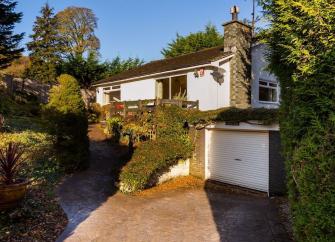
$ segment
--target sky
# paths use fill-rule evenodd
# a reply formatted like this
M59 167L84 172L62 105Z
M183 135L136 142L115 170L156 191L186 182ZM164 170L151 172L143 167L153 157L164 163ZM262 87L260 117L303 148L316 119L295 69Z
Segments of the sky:
M33 24L42 7L46 2L58 12L70 6L86 7L92 9L98 19L98 27L95 33L100 40L101 45L100 52L102 61L111 59L117 56L122 58L137 57L149 61L162 58L161 51L170 42L174 39L177 33L182 35L203 30L206 24L211 23L215 25L221 34L223 31L222 23L231 20L230 7L236 5L240 7L240 12L239 19L251 19L252 7L252 0L18 0L17 11L23 12L22 22L16 25L16 33L25 32L25 37L22 43L23 47L29 40L29 36L32 32Z

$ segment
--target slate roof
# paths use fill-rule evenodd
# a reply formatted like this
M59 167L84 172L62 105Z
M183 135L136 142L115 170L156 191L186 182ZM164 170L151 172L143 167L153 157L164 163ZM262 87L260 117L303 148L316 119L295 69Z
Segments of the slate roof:
M216 47L205 49L194 53L182 55L177 57L164 59L150 62L139 67L117 74L105 79L97 81L92 85L95 85L117 81L149 75L154 74L158 74L162 72L171 71L184 68L201 65L209 64L212 62L232 55L232 52L223 52L223 46Z

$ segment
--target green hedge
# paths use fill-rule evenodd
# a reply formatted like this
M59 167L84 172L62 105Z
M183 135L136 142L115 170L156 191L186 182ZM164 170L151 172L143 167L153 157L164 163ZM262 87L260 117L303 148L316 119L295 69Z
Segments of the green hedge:
M262 0L264 11L270 21L269 27L264 33L265 40L269 47L269 57L270 63L269 68L279 78L281 86L281 100L280 123L283 151L286 161L289 199L292 210L294 236L296 241L335 241L335 64L335 27L334 0L328 0L312 1L308 0Z
M148 122L157 125L157 136L155 141L151 140L143 143L138 146L135 151L130 162L123 168L120 175L121 187L121 191L127 193L141 190L153 183L156 178L171 166L177 163L179 159L185 159L192 155L191 154L193 149L192 144L187 132L184 128L184 124L187 118L187 112L176 106L169 107L158 107L154 114L148 117Z
M159 175L168 170L168 168L177 163L178 160L185 159L191 155L192 147L190 143L186 143L179 139L168 138L164 138L159 140L145 142L136 149L130 162L123 169L120 176L121 185L120 189L122 192L129 193L142 190L155 181Z
M279 118L279 113L277 109L255 108L257 109L248 108L250 109L245 109L229 108L229 109L221 111L219 111L215 119L213 120L217 121L222 121L241 122L245 122L253 120L257 120L263 124L270 124L278 122Z

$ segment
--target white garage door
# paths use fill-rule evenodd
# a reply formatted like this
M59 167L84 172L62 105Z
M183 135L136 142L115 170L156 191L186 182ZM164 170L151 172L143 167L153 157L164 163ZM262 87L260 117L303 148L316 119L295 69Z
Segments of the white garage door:
M269 137L267 132L230 131L222 131L212 130L208 132L208 163L209 179L215 180L226 183L240 186L266 192L268 191L269 163Z

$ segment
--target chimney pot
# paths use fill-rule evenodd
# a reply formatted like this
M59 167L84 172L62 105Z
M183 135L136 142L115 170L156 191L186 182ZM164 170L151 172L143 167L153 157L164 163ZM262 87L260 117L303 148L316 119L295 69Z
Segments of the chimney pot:
M232 8L231 6L230 12L232 15L232 21L237 21L238 19L238 14L240 11L239 6L238 8L235 4Z

